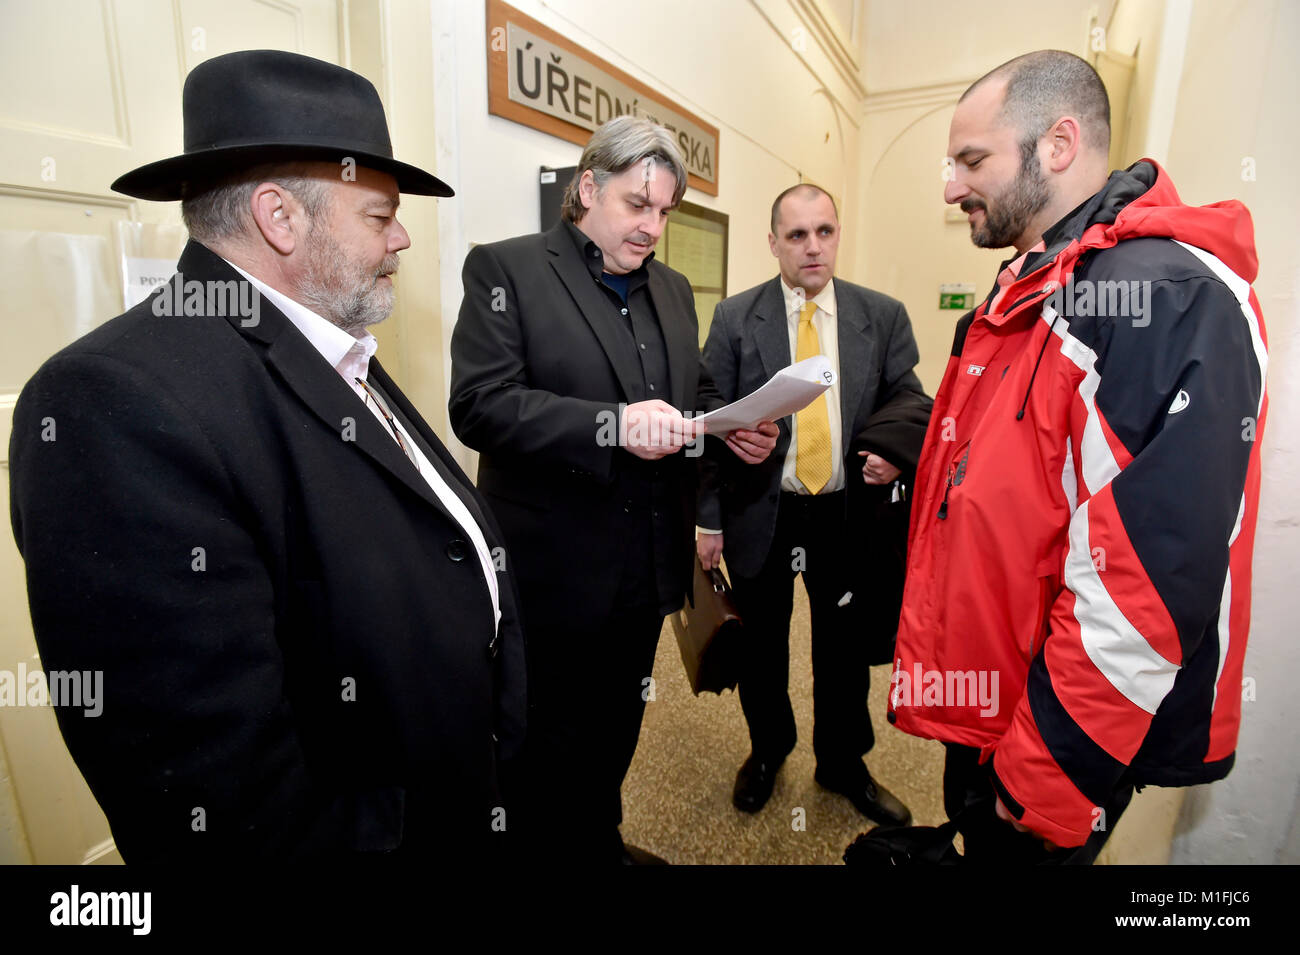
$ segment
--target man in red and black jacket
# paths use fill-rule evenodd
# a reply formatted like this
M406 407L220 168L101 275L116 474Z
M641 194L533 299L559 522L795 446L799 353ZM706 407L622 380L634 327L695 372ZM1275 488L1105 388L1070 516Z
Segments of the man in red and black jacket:
M1251 561L1260 477L1259 446L1265 412L1265 330L1252 282L1258 270L1250 214L1238 201L1186 207L1163 169L1148 159L1108 176L1109 108L1103 84L1088 63L1066 52L1040 51L1010 61L976 82L961 98L951 124L946 199L968 213L975 245L1016 248L988 299L960 321L919 464L909 536L909 562L892 685L890 719L902 730L946 743L945 808L959 823L970 860L1091 863L1138 785L1191 785L1223 778L1232 766L1240 716L1242 665L1249 622Z

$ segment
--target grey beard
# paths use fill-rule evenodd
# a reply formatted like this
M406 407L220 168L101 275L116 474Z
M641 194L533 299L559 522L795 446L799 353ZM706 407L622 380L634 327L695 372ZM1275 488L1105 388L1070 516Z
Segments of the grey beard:
M378 287L378 274L358 275L355 269L329 237L310 234L308 240L313 242L309 273L299 286L300 299L303 304L342 329L351 333L383 321L391 314L395 303L395 293L392 287ZM385 258L380 271L395 271L399 265L395 253Z
M390 315L395 303L394 291L390 288L378 288L376 276L369 286L355 286L345 291L327 288L317 275L313 275L302 287L303 303L337 326L350 333L381 322Z

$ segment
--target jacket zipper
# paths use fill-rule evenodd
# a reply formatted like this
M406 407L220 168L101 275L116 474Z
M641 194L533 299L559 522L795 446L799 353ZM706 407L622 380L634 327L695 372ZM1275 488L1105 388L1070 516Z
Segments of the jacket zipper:
M944 496L939 507L938 516L939 520L946 520L948 511L948 495L954 485L961 484L964 479L970 451L971 441L967 440L960 449L961 457L955 463L950 460Z
M954 471L953 466L950 462L944 495L938 511L938 519L946 521L948 508L948 494L953 485L953 475Z

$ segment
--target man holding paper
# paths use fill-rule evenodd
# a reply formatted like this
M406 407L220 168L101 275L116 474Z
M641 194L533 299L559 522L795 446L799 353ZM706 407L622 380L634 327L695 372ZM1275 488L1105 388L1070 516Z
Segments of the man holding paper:
M773 204L769 243L781 275L718 304L703 353L722 399L730 403L756 391L791 363L823 361L831 374L831 386L800 411L780 421L776 449L764 463L747 467L714 455L703 460L697 550L705 569L715 566L724 550L746 635L739 693L753 748L738 775L732 801L741 811L758 812L772 795L777 771L796 742L795 721L788 694L789 632L795 573L803 573L810 600L814 675L814 746L819 784L849 797L859 811L883 824L907 824L908 808L872 778L862 758L875 741L867 705L871 629L893 636L901 591L901 557L877 529L874 516L894 498L904 505L903 469L913 470L931 407L913 370L919 355L903 304L866 288L832 279L841 228L833 200L823 189L803 183L781 193ZM891 557L893 568L876 566L877 555Z
M700 356L693 296L687 278L655 260L654 247L687 186L686 166L669 131L643 118L623 116L604 123L587 144L563 201L561 221L546 233L479 245L470 251L464 266L465 295L451 344L450 424L462 442L481 452L477 483L503 529L511 577L519 582L529 659L529 782L521 831L538 861L557 856L594 865L657 861L648 853L622 843L620 787L635 751L663 618L682 607L692 578L691 528L695 516L697 436L705 431L688 416L720 405ZM755 430L710 429L747 461L762 461L774 448L776 428L769 423Z

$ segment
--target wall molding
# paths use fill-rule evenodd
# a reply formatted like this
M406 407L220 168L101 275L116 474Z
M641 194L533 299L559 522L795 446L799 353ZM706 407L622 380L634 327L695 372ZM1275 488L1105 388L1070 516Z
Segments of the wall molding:
M99 7L104 26L107 63L107 84L111 93L114 134L97 133L51 124L27 122L6 117L0 124L5 129L13 132L52 136L89 145L131 149L133 145L125 94L125 80L123 74L123 58L119 44L117 26L117 8L115 0L100 0Z
M79 204L89 204L114 209L133 211L139 201L119 194L111 193L91 193L57 189L50 189L12 184L2 184L0 188L0 196L9 196L61 201Z
M821 27L814 25L815 17L807 11L813 8L805 5L806 0L786 0L788 8L798 22L810 31L812 38L833 68L836 78L856 98L856 102L845 102L835 91L835 87L802 50L791 48L792 54L814 79L821 83L834 105L856 129L860 126L861 104L867 90L857 67L850 67L834 52L833 47L842 46L835 38L834 29L821 17ZM790 36L776 21L763 0L750 0L751 6L785 44L790 45Z
M860 37L861 23L846 25L850 31L847 44L831 15L820 0L791 0L791 4L799 16L811 29L822 49L828 56L843 80L849 85L859 98L866 96L867 90L861 74L861 65L857 51L850 45ZM861 20L860 14L856 19Z
M863 114L902 109L921 108L955 103L976 78L972 79L933 85L884 91L877 93L868 93L863 100Z
M81 864L86 865L101 864L106 857L117 853L114 839L110 838L88 848L84 854Z

